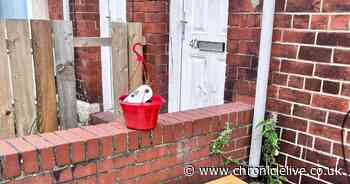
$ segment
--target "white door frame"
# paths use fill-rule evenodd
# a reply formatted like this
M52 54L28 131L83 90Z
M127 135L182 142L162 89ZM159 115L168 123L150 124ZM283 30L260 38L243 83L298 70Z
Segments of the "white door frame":
M126 15L127 17L126 8L126 0L99 0L100 26L100 37L105 38L111 37L110 30L110 21L117 22L126 22ZM101 46L101 59L102 79L103 101L103 107L104 111L112 111L114 106L116 97L113 96L112 75L113 74L111 60L111 46Z
M180 111L181 103L181 95L182 61L183 60L182 56L183 52L182 52L185 29L186 20L184 20L186 16L184 10L184 4L186 0L170 0L169 17L169 59L168 64L169 62L169 79L168 84L169 82L168 92L169 96L168 97L168 112L175 112ZM181 61L179 64L178 61Z
M182 62L182 51L184 28L183 22L185 24L184 17L184 0L170 0L169 17L169 59L168 64L169 62L169 66L168 97L168 112L176 112L180 110L181 96L181 75L182 77L181 70L181 64L175 62L180 61Z

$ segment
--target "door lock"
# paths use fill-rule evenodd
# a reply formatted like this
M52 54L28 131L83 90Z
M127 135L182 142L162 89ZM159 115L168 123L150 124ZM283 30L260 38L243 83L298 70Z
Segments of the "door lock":
M194 39L190 41L189 46L194 49L198 48L198 40L196 39Z

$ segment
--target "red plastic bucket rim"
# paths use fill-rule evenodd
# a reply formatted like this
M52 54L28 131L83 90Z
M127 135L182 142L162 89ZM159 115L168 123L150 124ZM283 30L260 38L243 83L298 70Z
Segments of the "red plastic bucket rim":
M123 100L129 95L121 95L123 96L119 96L119 103L124 105L131 106L139 107L140 106L152 106L157 105L161 106L166 103L166 100L161 96L152 96L151 100L152 100L151 102L147 103L135 103L123 102Z

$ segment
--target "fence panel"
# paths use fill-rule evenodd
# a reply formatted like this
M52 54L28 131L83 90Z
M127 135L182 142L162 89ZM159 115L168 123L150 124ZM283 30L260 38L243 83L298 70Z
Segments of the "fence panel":
M78 126L77 117L77 110L76 87L76 82L74 64L74 57L73 38L72 23L67 21L53 21L54 43L55 62L56 74L58 99L59 99L58 105L59 109L59 117L61 129L65 129L74 128Z
M15 135L15 127L13 119L12 106L11 83L10 75L10 71L7 53L6 54L7 47L6 49L5 30L5 26L6 26L4 21L0 21L0 139L5 138L14 137Z
M9 52L10 63L12 84L13 88L14 105L15 109L14 112L16 128L17 132L17 136L22 136L30 134L36 122L35 90L34 73L34 69L32 57L31 42L29 38L29 26L27 21L23 20L10 20L6 21L7 36L8 38L7 45Z
M51 22L47 21L39 20L31 20L31 26L32 40L34 61L36 78L37 107L37 126L40 132L50 132L54 131L58 129L57 115L56 96L56 88L54 74L54 63L53 52L52 33Z
M128 93L128 89L129 85L128 80L128 53L127 24L125 23L118 23L115 22L111 23L111 31L112 39L111 37L112 57L112 67L113 75L112 73L113 83L113 93L114 99L117 99L119 95ZM117 115L121 115L121 111L118 103L115 103L115 111Z
M128 48L129 66L129 90L133 90L143 84L143 67L141 63L139 62L135 62L136 54L132 51L132 47L135 43L139 43L144 44L144 40L142 32L142 23L137 23L132 22L134 23L128 23L128 44L129 50ZM143 54L143 49L139 47L138 52L138 53Z

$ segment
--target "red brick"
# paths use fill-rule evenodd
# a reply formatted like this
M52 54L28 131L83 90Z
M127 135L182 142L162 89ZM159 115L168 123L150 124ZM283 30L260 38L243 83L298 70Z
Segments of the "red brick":
M86 159L94 159L98 157L99 157L99 149L98 136L93 134L89 132L84 129L78 128L74 128L76 129L71 129L72 133L73 132L80 137L85 140L86 148Z
M311 76L313 72L314 65L309 63L299 62L283 60L282 62L281 69L282 72L298 74L305 75L309 75Z
M280 150L284 151L283 152L296 157L300 157L301 152L301 148L298 146L293 145L289 143L284 142L280 142Z
M285 85L287 84L288 76L289 75L274 72L273 74L272 72L272 82L275 84L281 85Z
M349 101L346 99L341 98L337 97L320 95L314 94L313 97L311 104L311 105L315 107L319 107L327 109L341 111L346 113L349 108Z
M324 62L329 63L331 60L332 51L331 49L323 48L311 47L301 46L300 48L299 55L299 59L314 61L319 62Z
M323 137L334 140L335 141L341 141L341 130L340 128L336 128L325 125L323 125L315 123L309 123L309 128L308 132L311 134Z
M97 179L97 183L115 183L117 180L117 174L114 172L110 172L112 173L107 173L99 175Z
M125 152L127 149L127 138L129 133L131 134L135 134L135 138L136 136L136 132L133 130L131 130L127 129L124 123L108 123L110 124L105 124L103 127L101 124L101 129L103 129L103 131L108 131L112 136L113 134L115 144L115 148L114 148L117 153Z
M126 166L128 167L133 164L137 161L136 156L135 154L127 154L129 155L125 155L114 158L114 167L115 169L122 168Z
M274 23L274 27L277 28L291 28L291 23L292 17L291 15L287 15L277 14L275 17Z
M327 15L312 15L311 20L311 29L326 29L328 28L329 16Z
M315 75L324 78L326 78L340 80L350 80L350 67L337 66L329 65L317 65Z
M282 134L282 139L285 140L286 140L290 142L295 143L296 139L296 133L295 131L287 130L288 129L283 129Z
M55 155L56 161L59 166L65 165L70 163L69 155L69 151L68 142L65 140L52 133L46 133L39 135L42 137L47 141L51 143L55 148Z
M331 150L331 145L332 143L328 141L322 139L316 138L315 139L315 149L325 152L328 152L328 154Z
M153 145L157 145L162 144L162 128L158 126L159 127L154 128L156 129L151 130L152 138L152 143Z
M300 29L308 29L310 17L307 15L295 15L293 18L293 28Z
M310 150L306 150L305 153L304 159L305 159L314 163L323 165L331 168L335 168L336 166L337 159L333 157L331 157L327 155Z
M236 148L240 149L238 148L243 148L249 146L251 141L251 137L249 136L250 137L246 137L238 139L236 143Z
M278 124L279 126L287 128L296 130L303 131L305 132L307 127L307 121L293 117L289 117L282 115L278 115Z
M139 144L138 139L137 132L129 132L127 136L127 141L128 139L127 146L128 150L132 151L135 150L139 148ZM122 142L121 144L123 144Z
M342 85L342 90L341 95L345 96L350 97L350 84L344 83Z
M107 157L111 155L112 155L113 151L113 139L112 135L108 132L101 128L101 126L86 126L88 127L83 127L88 131L89 131L97 136L99 136L99 143L101 147L101 153L103 157Z
M335 48L334 55L334 61L335 63L346 64L350 64L350 60L347 58L350 58L350 50L336 49Z
M143 25L143 30L144 32L153 33L163 33L168 31L168 27L167 26L169 25L162 23L146 23L144 24Z
M327 173L322 173L324 174L320 176L321 179L331 183L347 183L348 181L348 179L346 175L337 175L335 178L334 175L331 170L331 172L329 174ZM338 168L342 168L343 172L345 169L342 163L344 161L340 160L339 159Z
M278 112L280 113L289 114L287 115L291 114L291 109L292 105L293 104L289 103L275 99L268 98L267 103L267 109L270 111Z
M338 46L349 47L350 45L350 43L347 42L348 39L350 39L350 33L335 33L329 32L331 33L323 32L321 33L319 33L317 39L317 44L320 45Z
M290 75L289 77L288 84L289 88L290 87L302 89L304 85L304 78L302 77Z
M292 45L280 44L273 44L272 47L272 56L277 57L295 58L296 58L297 52L297 46Z
M16 184L33 184L31 183L40 184L44 184L53 183L53 179L50 175L46 174L44 175L42 175L29 177L15 181Z
M73 175L75 179L88 176L93 175L97 173L97 164L95 162L91 162L87 164L81 164L76 166L73 170Z
M314 109L310 107L306 106L303 106L295 104L293 110L293 115L298 116L304 118L310 119L321 122L325 122L326 116L326 111L318 110L319 109Z
M112 159L105 159L103 160L99 160L97 163L97 171L100 173L112 170L113 169L115 164L114 165L114 160Z
M298 139L297 143L300 145L303 145L311 148L313 145L313 137L309 135L301 133L298 133Z
M58 182L66 182L72 180L73 180L72 168L70 167L69 167L62 169L53 171L53 175L57 183Z
M305 89L315 91L320 91L321 87L321 83L322 81L318 79L310 78L306 78L305 81Z
M152 144L151 132L149 131L140 131L142 132L138 132L138 138L140 142L140 146L141 148L150 147Z
M12 177L20 175L20 169L19 156L17 152L14 148L4 141L0 140L0 158L2 159L0 163L1 164L2 172L3 175L1 176L0 174L0 177L6 177L4 178Z
M342 157L343 155L343 148L342 144L334 143L333 144L333 151L332 153L334 154ZM346 155L349 155L350 154L350 150L348 146L347 147L346 145L344 150Z
M143 11L148 12L163 12L165 11L167 6L167 2L165 1L145 1L144 4Z
M348 12L350 9L350 2L346 0L324 0L323 5L323 12Z
M311 96L311 94L309 93L297 90L294 90L286 88L280 88L279 93L279 98L282 99L287 100L293 102L301 103L306 104L310 104Z
M26 174L33 173L39 171L39 163L37 159L38 158L37 156L35 147L34 147L22 139L20 138L15 138L11 139L8 139L7 142L14 146L20 153L21 157L23 160L23 167L24 171Z
M324 79L323 84L323 91L324 93L335 94L339 94L340 86L340 84L338 82L326 81Z
M71 149L70 153L73 164L74 163L80 162L85 160L85 149L84 140L77 135L72 132L68 130L69 131L59 131L55 132L56 135L69 142Z
M328 119L327 123L330 124L338 126L342 126L342 123L344 119L345 115L346 114L337 113L333 112L329 112ZM345 126L346 128L350 128L350 124L348 122ZM350 121L349 119L348 121Z
M300 179L301 183L311 183L309 184L313 183L317 184L315 183L320 184L326 184L326 183L317 179L313 178L310 177L305 175L301 175L301 181Z
M50 19L55 20L62 20L63 18L63 4L62 0L48 0L48 4L49 14Z
M39 154L41 162L41 168L44 170L49 170L54 168L55 166L55 157L54 153L53 146L52 144L46 141L42 138L36 135L32 135L30 136L24 137L24 139L35 147L39 152Z
M287 6L286 11L289 12L320 12L321 2L320 0L288 0L287 2Z
M350 16L342 15L337 15L335 16L331 16L331 18L330 29L345 30L349 30L350 22Z
M315 33L309 32L291 31L284 31L283 34L283 40L284 42L301 43L310 44L314 44L315 38Z

